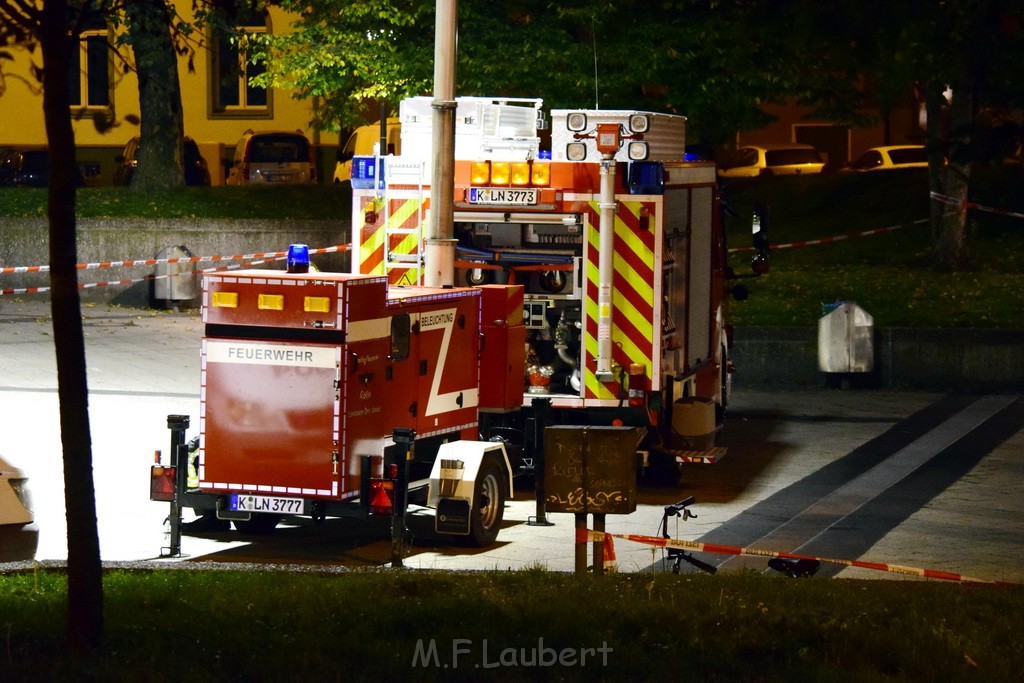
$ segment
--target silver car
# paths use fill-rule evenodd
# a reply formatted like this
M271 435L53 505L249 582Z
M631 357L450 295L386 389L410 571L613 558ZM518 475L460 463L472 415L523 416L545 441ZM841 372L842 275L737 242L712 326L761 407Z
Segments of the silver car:
M316 182L316 167L313 162L312 147L305 135L300 132L280 132L276 131L256 132L248 130L236 145L232 164L226 181L226 185L272 184L304 184Z
M0 456L0 562L26 561L34 559L38 541L38 528L34 521L31 497L28 486L28 479L25 473Z

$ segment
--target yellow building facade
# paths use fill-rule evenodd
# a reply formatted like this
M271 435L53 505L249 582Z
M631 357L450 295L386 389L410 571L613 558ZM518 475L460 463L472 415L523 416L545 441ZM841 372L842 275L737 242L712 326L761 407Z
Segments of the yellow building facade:
M316 102L311 99L294 99L292 90L255 88L249 81L260 69L248 64L237 48L209 29L189 38L190 54L179 55L178 74L181 92L185 135L194 138L208 164L214 185L224 182L223 160L230 160L235 144L247 130L300 130L310 139L318 153L319 178L330 180L339 136L317 131L310 126ZM132 137L139 135L140 112L138 82L134 69L134 57L128 45L116 47L117 27L95 23L82 32L78 53L69 68L79 76L77 84L72 77L71 112L79 159L90 185L111 184L117 156ZM7 147L38 148L47 146L42 107L42 86L33 71L42 64L41 50L15 46L10 49L14 61L5 60L0 70L0 149ZM266 16L241 17L238 24L251 31L288 32L294 16L272 7ZM179 0L174 3L183 18L192 20L192 2Z

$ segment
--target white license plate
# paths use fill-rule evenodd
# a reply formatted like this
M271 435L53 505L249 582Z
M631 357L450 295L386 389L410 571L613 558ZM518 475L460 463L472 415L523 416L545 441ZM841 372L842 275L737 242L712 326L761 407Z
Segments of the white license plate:
M537 189L491 188L470 188L469 202L475 204L525 205L533 205L537 203Z
M303 499L294 498L240 494L233 494L230 499L230 510L235 511L287 514L301 514L303 510Z

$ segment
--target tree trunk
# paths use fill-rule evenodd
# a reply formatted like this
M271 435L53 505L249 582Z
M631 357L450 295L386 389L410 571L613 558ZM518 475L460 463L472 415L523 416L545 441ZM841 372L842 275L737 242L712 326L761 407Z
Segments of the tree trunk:
M145 191L184 186L183 156L183 119L180 88L177 66L177 56L171 36L171 14L165 0L138 0L127 3L128 35L134 53L139 85L141 128L137 167L132 176L131 187Z
M50 181L48 199L51 302L58 383L59 413L63 455L68 552L68 645L73 652L94 651L100 649L103 633L103 587L94 490L83 328L77 278L75 156L75 142L70 116L68 63L71 49L77 49L77 36L69 36L67 29L67 0L47 0L44 4L39 37L43 53L44 117L50 155Z
M965 240L967 216L966 209L971 169L970 158L967 151L970 141L968 132L971 119L971 97L966 87L953 94L953 102L947 109L942 85L931 84L926 95L929 160L929 183L932 194L931 207L931 220L932 232L931 257L934 265L941 270L957 270L969 265L969 256Z

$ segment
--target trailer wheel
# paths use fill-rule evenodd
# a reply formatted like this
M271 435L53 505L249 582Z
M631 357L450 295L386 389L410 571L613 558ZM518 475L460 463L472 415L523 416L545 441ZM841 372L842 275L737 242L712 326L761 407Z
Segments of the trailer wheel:
M256 535L265 535L271 533L276 527L281 519L281 515L269 514L253 514L249 520L232 520L236 530L242 533Z
M469 541L477 547L485 547L493 544L502 525L507 486L503 472L494 458L486 457L481 464L475 484L475 509L471 512Z

